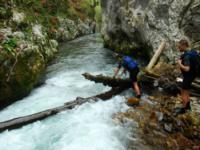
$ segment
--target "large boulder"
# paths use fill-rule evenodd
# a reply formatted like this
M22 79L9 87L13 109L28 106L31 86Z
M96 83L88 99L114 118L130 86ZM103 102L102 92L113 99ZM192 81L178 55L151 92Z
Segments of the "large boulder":
M39 80L45 68L45 65L44 58L39 50L40 49L36 46L30 45L22 52L21 51L17 57L11 56L6 52L1 52L1 56L4 56L5 59L1 61L0 68L0 78L1 76L0 85L0 104L1 108L9 104L18 99L22 98L22 97L27 95L37 83Z
M0 109L7 105L27 95L32 90L34 86L38 85L42 78L44 74L45 69L47 62L54 58L55 54L58 49L58 41L48 38L46 33L42 29L42 25L33 25L32 32L32 37L29 35L27 40L27 36L24 32L18 31L13 32L11 28L4 28L0 30L1 39L0 42L0 79L1 77L0 84Z
M153 51L157 49L162 39L165 39L167 43L167 50L165 51L165 55L172 60L176 54L176 46L177 42L182 38L188 38L195 48L200 46L200 0L170 0L172 1L166 0L119 0L113 0L105 1L107 0L102 0L103 14L103 19L102 32L106 45L120 51L130 49L139 51L144 50L143 53L152 55Z

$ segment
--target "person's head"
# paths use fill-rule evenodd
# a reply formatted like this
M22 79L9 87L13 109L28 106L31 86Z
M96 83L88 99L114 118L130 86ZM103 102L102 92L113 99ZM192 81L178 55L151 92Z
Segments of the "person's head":
M183 52L187 50L189 46L189 42L185 39L181 39L183 40L180 40L178 44L178 48L180 52Z
M121 61L121 60L123 56L122 55L118 53L114 53L113 55L116 60L117 58L117 61Z

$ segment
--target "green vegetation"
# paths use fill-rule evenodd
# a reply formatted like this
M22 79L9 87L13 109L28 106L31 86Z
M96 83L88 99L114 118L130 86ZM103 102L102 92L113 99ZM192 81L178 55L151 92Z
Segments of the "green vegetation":
M0 84L0 98L1 96L0 104L6 105L28 94L34 86L39 80L45 69L46 64L54 57L57 50L57 41L70 40L82 35L91 33L91 30L87 26L95 20L97 25L101 23L101 15L100 0L0 0L0 31L1 29L0 38L0 61L1 65L0 74L1 79Z
M24 29L24 27L27 27L27 24L38 22L48 27L51 26L55 26L52 21L52 17L60 16L75 20L79 19L84 20L88 18L92 20L96 20L98 24L101 20L101 15L100 0L50 0L52 1L46 0L6 0L8 1L2 0L0 3L0 18L3 19L9 19L12 15L11 7L13 10L13 8L20 12L24 12L27 16L26 21L23 25L18 25L18 27Z
M17 42L16 38L11 38L9 39L4 42L3 43L2 45L4 50L7 52L12 54L12 56L15 56L15 49L17 46Z
M98 25L100 26L102 21L102 10L100 5L98 5L97 7L96 5L95 12L95 19Z

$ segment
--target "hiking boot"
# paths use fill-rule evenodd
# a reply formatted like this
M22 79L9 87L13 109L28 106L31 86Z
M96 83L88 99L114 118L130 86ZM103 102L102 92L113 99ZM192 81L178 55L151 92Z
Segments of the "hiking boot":
M141 97L141 95L137 95L136 98L140 99Z
M186 111L185 107L177 107L179 108L175 108L173 111L173 114L176 116L180 114L182 114L186 113Z
M185 109L190 111L191 109L191 107L190 102L188 102L185 108Z

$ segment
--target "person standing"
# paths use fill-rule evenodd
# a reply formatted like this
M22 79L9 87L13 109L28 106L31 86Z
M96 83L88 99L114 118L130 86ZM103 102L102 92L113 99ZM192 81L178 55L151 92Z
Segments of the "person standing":
M182 84L181 95L183 106L179 111L179 113L185 113L186 110L190 110L191 109L190 104L190 95L189 90L191 87L191 85L194 80L196 76L196 72L195 65L198 65L194 63L197 55L194 50L190 51L188 50L189 46L189 42L187 40L183 39L179 41L178 46L178 50L182 53L183 53L177 63L178 63L178 67L179 66L183 76L183 80Z

